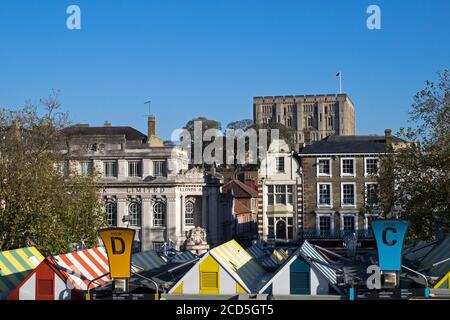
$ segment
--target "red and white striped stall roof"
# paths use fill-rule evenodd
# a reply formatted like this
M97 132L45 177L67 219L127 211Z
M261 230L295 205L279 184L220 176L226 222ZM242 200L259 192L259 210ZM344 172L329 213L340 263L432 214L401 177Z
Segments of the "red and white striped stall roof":
M53 257L54 266L64 274L67 278L74 285L75 289L86 290L90 281L109 272L109 267L108 258L104 247L96 247L98 248L88 249L60 255ZM108 274L107 275L91 283L91 289L97 286L102 285L112 280Z

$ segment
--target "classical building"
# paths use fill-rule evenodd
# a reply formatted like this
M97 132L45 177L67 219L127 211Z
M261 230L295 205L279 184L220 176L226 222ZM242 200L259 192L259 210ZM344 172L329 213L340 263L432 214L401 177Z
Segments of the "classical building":
M259 239L267 241L274 241L278 243L285 244L296 242L299 238L299 232L302 228L302 184L299 164L289 146L282 140L274 140L269 147L266 158L262 160L258 175L258 213L257 217L258 235Z
M307 95L285 96L275 96L253 97L253 108L254 122L258 124L266 124L272 121L279 123L296 130L296 134L294 140L297 144L309 143L320 140L330 135L354 135L355 131L355 111L353 103L347 94L329 94L325 95Z
M169 143L164 143L156 134L156 119L152 115L148 119L148 136L131 127L115 127L106 122L104 127L91 127L87 125L77 125L66 128L62 131L67 137L67 145L64 150L67 160L64 164L66 171L70 172L74 170L81 174L87 174L94 168L101 176L98 181L107 218L109 225L136 229L136 250L158 249L165 243L172 243L178 249L184 242L189 231L196 227L205 228L208 237L206 241L213 246L222 242L220 236L223 222L219 212L219 208L222 180L220 176L209 174L198 168L188 169L189 158L185 152Z
M374 245L369 223L378 217L378 186L376 177L379 169L379 157L385 153L387 144L404 143L401 139L391 136L390 130L386 130L385 136L331 136L307 146L297 154L302 170L302 175L304 184L303 203L303 227L302 234L304 238L319 241L323 246L338 247L344 247L344 237L356 235L358 247L370 246Z

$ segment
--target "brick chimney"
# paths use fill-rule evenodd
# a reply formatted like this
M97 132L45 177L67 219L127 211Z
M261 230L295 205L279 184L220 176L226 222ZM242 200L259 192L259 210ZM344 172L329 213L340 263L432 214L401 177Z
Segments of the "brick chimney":
M148 117L148 138L150 141L150 137L155 136L156 136L156 117L151 115L149 116Z

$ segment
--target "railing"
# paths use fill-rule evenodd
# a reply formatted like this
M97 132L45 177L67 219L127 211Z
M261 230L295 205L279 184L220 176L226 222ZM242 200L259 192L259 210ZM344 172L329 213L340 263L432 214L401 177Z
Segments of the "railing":
M303 232L303 237L306 239L314 238L327 239L342 239L346 236L352 236L354 233L358 239L367 238L373 238L373 234L372 230L365 230L367 229L353 231L347 230L320 231L313 229L304 229Z

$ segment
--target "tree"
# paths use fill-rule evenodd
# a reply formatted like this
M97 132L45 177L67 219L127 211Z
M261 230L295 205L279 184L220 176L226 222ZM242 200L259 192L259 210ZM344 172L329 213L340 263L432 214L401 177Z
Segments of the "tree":
M67 115L58 111L57 91L50 98L42 101L46 108L44 115L40 115L36 107L30 104L17 110L0 109L0 251L34 245L45 255L53 255L67 252L72 244L83 240L86 245L93 246L97 243L96 230L105 224L105 220L100 200L99 189L95 182L96 175L80 176L75 173L65 176L61 170L64 156L59 150L65 143L65 139L60 130L68 124Z
M252 127L254 122L250 119L242 119L244 120L240 120L231 122L227 125L227 129L237 130L240 129L244 131Z
M424 240L433 238L438 229L448 233L450 225L450 88L450 77L447 69L439 75L439 84L426 80L426 87L415 95L410 114L410 121L413 125L408 128L401 128L398 135L410 142L400 146L392 145L388 147L386 156L381 158L381 169L379 177L380 195L383 210L385 214L393 213L396 209L401 208L401 216L411 222L409 233L410 237Z

